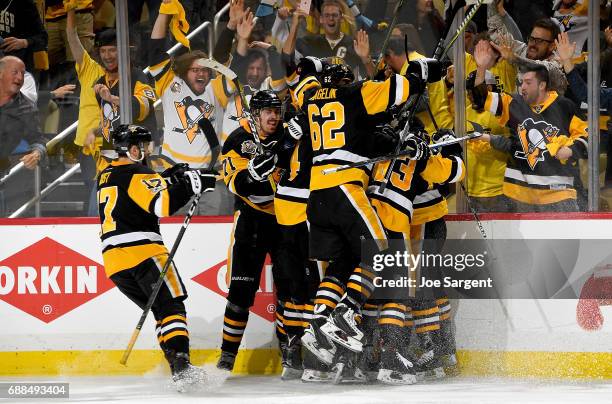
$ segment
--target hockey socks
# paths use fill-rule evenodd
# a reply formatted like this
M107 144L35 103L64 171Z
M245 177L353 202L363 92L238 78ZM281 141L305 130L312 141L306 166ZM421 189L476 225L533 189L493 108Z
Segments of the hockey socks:
M242 308L228 301L226 307L224 316L223 333L223 338L221 348L222 351L231 353L235 355L238 351L248 320L249 313L248 309Z

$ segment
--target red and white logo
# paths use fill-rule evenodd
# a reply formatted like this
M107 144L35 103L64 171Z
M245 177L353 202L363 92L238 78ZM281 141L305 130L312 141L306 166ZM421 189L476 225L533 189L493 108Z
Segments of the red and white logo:
M273 285L272 266L269 257L267 257L264 266L263 272L260 281L260 286L256 294L254 304L249 311L268 321L273 322L275 318L276 302ZM226 297L228 293L227 260L225 260L205 270L201 273L192 278L193 281L214 292L221 296Z
M0 262L0 299L48 324L52 321L111 289L114 285L105 275L104 266L50 238L46 237Z

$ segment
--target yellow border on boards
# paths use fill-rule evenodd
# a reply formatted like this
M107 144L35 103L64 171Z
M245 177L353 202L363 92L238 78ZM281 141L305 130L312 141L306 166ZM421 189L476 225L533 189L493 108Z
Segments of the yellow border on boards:
M612 353L596 352L526 352L468 351L459 351L457 355L462 375L479 376L566 378L612 379ZM139 375L159 369L168 371L160 351L156 350L141 350L133 351L126 366L118 364L123 351L100 350L98 351L48 351L0 352L0 376L32 376ZM252 349L240 351L236 361L235 372L239 374L277 374L280 370L280 356L277 349ZM197 365L208 364L215 364L219 354L219 350L192 350L192 362Z

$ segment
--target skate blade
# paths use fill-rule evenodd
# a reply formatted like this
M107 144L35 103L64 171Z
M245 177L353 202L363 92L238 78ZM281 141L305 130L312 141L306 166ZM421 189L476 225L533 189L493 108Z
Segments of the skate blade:
M353 352L358 353L362 352L363 345L361 341L352 337L347 335L344 331L333 324L328 322L321 326L320 331L324 334L330 339L336 343Z
M333 376L332 383L335 384L340 384L342 381L342 374L346 365L343 363L337 363L333 366L332 370Z
M402 375L397 372L387 369L380 369L377 376L377 380L383 384L396 385L411 385L417 383L417 377L412 374L404 374Z
M301 378L304 370L285 367L283 367L282 370L281 376L281 380L296 380Z
M447 376L445 371L443 367L439 367L425 371L421 371L417 372L417 378L419 381L430 380L434 380L441 379Z
M336 349L335 350L335 346L330 350L320 348L316 341L316 338L310 334L305 333L301 340L303 346L319 360L328 366L332 364Z
M320 371L309 369L304 369L303 373L301 378L302 382L309 383L330 383L331 379L328 372Z

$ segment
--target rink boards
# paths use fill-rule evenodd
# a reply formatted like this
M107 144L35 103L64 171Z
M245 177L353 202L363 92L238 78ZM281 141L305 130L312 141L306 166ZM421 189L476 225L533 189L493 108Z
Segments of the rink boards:
M0 315L4 329L0 336L0 376L21 375L88 374L92 375L139 374L165 367L157 347L152 317L145 323L126 368L118 363L142 312L121 294L105 277L100 250L99 225L96 219L59 219L0 219ZM596 378L612 379L612 308L602 304L597 327L586 330L577 321L577 300L541 300L469 300L453 301L460 363L464 374L485 375ZM194 363L214 363L218 355L227 288L226 263L232 223L229 217L195 217L188 229L175 258L190 297L186 301L193 359ZM534 217L530 215L481 215L485 231L489 238L612 239L612 214L561 214ZM237 363L237 371L245 373L271 373L279 370L279 359L274 338L274 303L271 270L266 265ZM480 234L472 216L467 215L448 216L449 238L479 238ZM181 217L162 221L162 233L168 247L174 241L182 222ZM601 266L612 252L611 248L597 256L582 257L592 269Z

